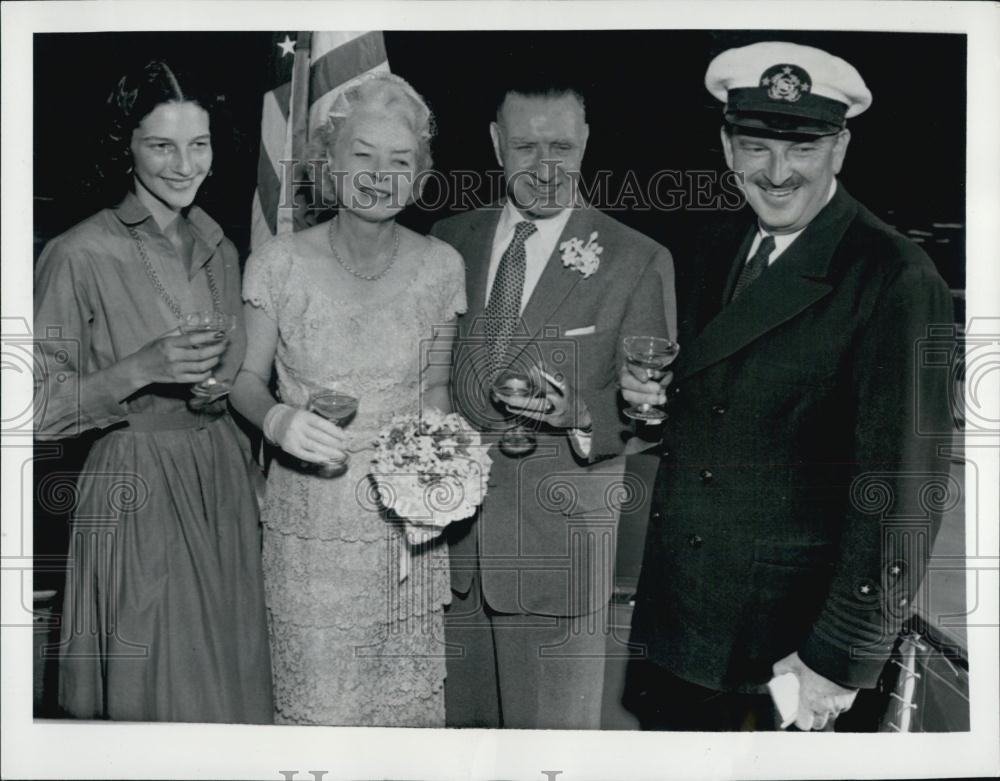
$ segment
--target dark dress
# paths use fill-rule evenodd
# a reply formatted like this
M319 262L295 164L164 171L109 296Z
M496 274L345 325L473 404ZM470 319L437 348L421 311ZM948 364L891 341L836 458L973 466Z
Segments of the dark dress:
M237 253L215 222L195 206L187 217L195 240L190 274L186 274L172 247L144 206L131 194L115 209L105 209L50 242L37 263L35 281L36 375L36 437L58 439L101 429L78 479L60 645L60 705L73 717L142 720L270 723L273 717L271 674L260 559L258 511L250 479L248 445L220 400L199 414L187 408L191 387L179 384L148 385L120 404L106 369L179 324L153 282L129 226L139 233L156 277L183 312L214 307L206 266L211 267L221 310L237 314L239 323L215 377L233 378L245 353Z

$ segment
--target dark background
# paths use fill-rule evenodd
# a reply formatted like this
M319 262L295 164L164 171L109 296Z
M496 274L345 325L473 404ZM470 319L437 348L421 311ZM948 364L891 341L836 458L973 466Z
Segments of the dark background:
M385 39L390 67L423 94L437 115L439 132L433 147L439 171L496 169L488 131L498 95L510 81L535 72L574 83L585 95L591 132L583 171L611 170L610 191L617 192L629 170L643 184L659 169L723 171L719 134L721 105L704 90L703 76L710 59L723 50L761 40L783 39L819 47L845 58L859 69L874 95L873 107L849 123L853 135L842 180L852 194L927 250L956 294L959 322L964 281L966 42L964 35L762 31L386 32ZM251 207L255 184L262 91L266 88L274 48L271 33L158 33L36 34L34 58L34 230L36 255L47 240L106 205L88 185L93 163L92 141L99 132L100 108L121 74L158 56L177 68L194 70L224 98L230 122L214 129L215 173L198 197L245 256L248 251ZM698 260L686 251L686 239L705 214L691 211L627 210L614 215L673 250L679 274ZM67 514L35 505L35 548L38 556L65 557ZM40 454L35 476L54 470L72 470L87 446L85 441L58 448L61 459ZM405 212L401 221L423 232L447 210L430 211L415 205ZM60 572L36 571L36 588L59 587Z
M848 123L853 135L842 180L849 191L877 214L924 246L954 290L964 289L966 42L964 35L848 32L643 30L639 31L385 32L390 68L411 82L435 110L439 131L434 144L435 165L442 171L496 169L488 132L498 93L512 80L534 72L576 84L585 96L591 133L583 171L611 170L610 193L618 192L629 170L644 185L659 169L723 171L719 134L721 106L703 87L704 72L711 58L729 47L777 39L817 46L846 59L858 68L875 97L871 109ZM45 241L106 204L85 187L93 157L88 152L103 102L121 73L156 56L197 73L224 98L232 127L214 128L215 175L198 198L245 255L248 249L262 95L274 49L271 33L158 33L39 34L35 36L35 239L38 252ZM687 236L703 215L692 210L632 210L618 211L615 216L674 250L677 266L695 261L682 252ZM423 232L447 211L409 208L400 221Z

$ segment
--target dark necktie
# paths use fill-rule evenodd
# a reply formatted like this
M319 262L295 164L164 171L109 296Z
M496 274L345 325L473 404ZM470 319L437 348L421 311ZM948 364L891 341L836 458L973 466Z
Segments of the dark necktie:
M490 293L489 302L485 312L485 326L491 380L502 369L505 355L520 316L520 306L523 293L526 265L525 241L538 230L532 221L521 221L515 225L514 236L500 260Z
M761 241L756 252L745 264L738 278L731 300L735 300L747 287L755 281L768 266L768 259L776 245L775 239L769 233Z

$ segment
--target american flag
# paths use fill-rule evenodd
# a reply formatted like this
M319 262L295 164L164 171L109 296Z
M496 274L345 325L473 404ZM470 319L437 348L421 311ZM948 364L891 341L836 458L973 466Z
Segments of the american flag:
M291 232L306 226L304 206L296 204L294 196L295 180L301 180L304 173L293 164L306 161L307 145L315 128L324 121L335 99L352 81L369 72L389 70L382 32L323 31L280 33L273 34L272 83L276 86L264 94L261 124L261 140L256 190L253 205L251 245L254 249L277 234Z

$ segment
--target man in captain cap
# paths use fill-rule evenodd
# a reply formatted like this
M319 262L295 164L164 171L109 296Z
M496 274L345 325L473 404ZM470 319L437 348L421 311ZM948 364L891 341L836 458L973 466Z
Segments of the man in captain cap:
M851 137L845 122L868 108L872 98L859 73L845 61L815 48L769 41L723 52L708 67L705 86L725 105L722 139L727 165L741 176L751 213L744 211L699 248L692 285L679 291L681 352L670 377L649 379L641 370L621 370L623 397L630 403L670 403L633 622L633 640L646 648L646 658L631 665L626 700L645 728L704 730L769 729L782 725L766 686L773 676L792 683L791 707L797 729L829 729L837 715L850 708L859 689L875 687L920 580L941 515L927 497L946 482L948 466L936 453L941 442L918 431L950 431L946 372L920 371L917 346L930 325L953 323L950 293L927 255L854 200L838 179Z

